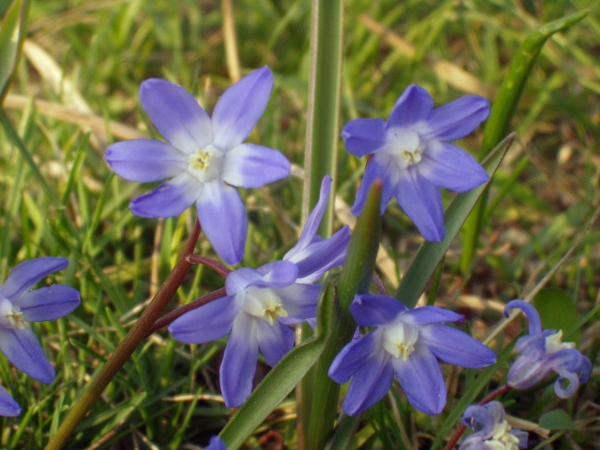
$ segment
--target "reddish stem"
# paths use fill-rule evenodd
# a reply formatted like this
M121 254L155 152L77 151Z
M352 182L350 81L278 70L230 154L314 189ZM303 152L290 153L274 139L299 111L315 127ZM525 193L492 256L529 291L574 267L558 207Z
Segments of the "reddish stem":
M225 277L232 271L217 261L210 258L205 257L197 255L189 255L187 258L188 262L192 264L201 264L209 267L224 277Z

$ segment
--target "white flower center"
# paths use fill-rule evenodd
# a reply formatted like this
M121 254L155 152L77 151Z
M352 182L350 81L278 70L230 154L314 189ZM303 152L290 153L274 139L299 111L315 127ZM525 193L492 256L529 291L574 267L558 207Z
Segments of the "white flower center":
M245 301L243 309L247 313L256 317L263 318L271 325L277 321L279 317L287 318L288 314L287 312L283 307L280 297L270 288L248 287L245 292Z
M395 128L391 128L387 133L388 142L386 148L387 152L393 156L397 163L400 169L405 169L411 165L419 163L422 158L422 146L420 138L417 132Z
M545 338L545 348L547 354L551 354L563 349L571 349L575 347L575 342L562 342L563 331L559 329L559 331Z
M223 160L222 153L213 146L210 145L204 148L195 150L190 156L189 159L188 172L201 182L209 182L217 178L220 178L223 164Z
M513 434L508 432L513 428L507 423L506 419L500 423L495 425L494 426L491 439L485 442L488 447L499 450L518 450L519 438Z
M12 304L8 299L2 298L0 301L0 325L4 325L2 326L13 329L15 328L24 329L25 327L24 319L23 314L19 307Z
M405 362L414 350L414 344L416 343L418 336L418 329L414 327L401 322L398 322L384 328L383 335L383 347L388 353L397 358L402 358Z

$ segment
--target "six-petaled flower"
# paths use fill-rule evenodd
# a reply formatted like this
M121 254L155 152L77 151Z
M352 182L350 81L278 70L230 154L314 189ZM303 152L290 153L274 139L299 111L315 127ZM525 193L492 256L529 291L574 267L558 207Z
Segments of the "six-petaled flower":
M397 300L384 295L357 295L349 308L358 325L366 327L375 326L374 330L346 345L333 361L328 375L339 384L351 381L343 405L345 414L354 415L367 409L381 399L390 389L395 374L411 405L422 412L433 415L441 412L446 402L446 388L437 358L448 363L470 368L485 367L495 362L496 357L493 351L465 333L442 323L463 321L464 316L441 308L429 306L409 310Z
M518 339L515 347L519 355L510 368L507 377L507 385L520 390L527 389L539 383L552 372L556 372L558 377L554 385L555 394L561 398L567 398L574 394L580 383L585 383L590 377L592 366L590 360L579 351L572 342L562 342L562 330L542 330L540 318L536 309L528 303L521 300L512 300L505 306L505 316L512 308L520 309L525 314L529 321L529 334Z
M415 224L424 238L430 241L442 241L445 235L442 199L439 186L458 192L466 192L489 180L487 174L474 158L461 149L447 142L462 138L472 132L489 114L489 105L487 99L477 96L465 96L435 110L431 96L422 88L416 85L410 85L395 104L387 122L381 119L353 119L344 126L342 134L347 150L358 157L371 155L352 211L356 216L361 211L371 184L378 178L384 181L380 208L382 215L394 194L400 206Z
M192 96L181 87L162 79L150 79L143 82L140 89L140 102L155 126L167 141L140 139L115 143L106 150L105 159L117 174L130 181L149 182L172 178L150 192L135 199L129 204L132 212L138 216L152 218L177 216L195 202L198 217L205 233L218 255L228 264L238 264L243 257L248 225L245 208L235 187L256 188L288 176L290 172L290 163L279 151L255 144L243 143L266 108L273 83L273 75L267 66L249 74L224 92L216 104L211 118Z

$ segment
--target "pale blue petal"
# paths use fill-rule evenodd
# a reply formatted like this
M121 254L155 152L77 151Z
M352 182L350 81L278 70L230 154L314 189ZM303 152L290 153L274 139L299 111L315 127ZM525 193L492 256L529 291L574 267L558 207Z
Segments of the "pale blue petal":
M227 450L225 443L217 436L214 436L210 438L210 440L209 445L203 448L203 450Z
M516 358L509 370L506 381L507 385L520 390L527 389L537 384L553 371L553 365L549 362L543 349L539 349L532 352L527 355L522 355Z
M451 144L433 141L429 144L426 151L422 155L422 159L419 164L419 173L435 185L457 192L466 192L488 181L489 177L480 164L470 155L463 150Z
M445 235L444 221L442 199L439 188L421 176L418 171L417 166L413 165L403 172L402 176L396 190L396 195L399 204L406 214L414 223L423 237L427 240L435 242L442 241Z
M467 334L455 328L443 325L435 324L437 325L430 325L419 328L419 341L427 346L436 357L445 362L451 364L469 368L479 368L486 367L496 362L496 355L492 350Z
M231 149L243 142L250 133L257 122L262 115L268 103L274 80L271 70L266 66L248 74L224 92L215 106L212 117L214 137L214 145L224 151Z
M232 295L244 289L250 285L255 281L262 279L262 275L254 269L245 267L236 270L229 273L226 277L225 286L227 294Z
M371 186L376 179L381 179L383 183L382 194L381 192L380 214L384 213L388 204L396 190L396 185L399 179L399 174L396 169L397 167L391 156L377 154L367 163L361 184L351 213L358 216L366 200Z
M153 190L137 198L130 202L129 206L132 212L139 217L152 218L163 218L176 216L182 213L195 202L202 190L202 184L189 174L184 172L171 180L160 185Z
M535 307L528 303L518 299L516 299L507 303L505 307L504 313L507 318L510 310L515 308L519 309L524 313L527 318L529 322L529 334L532 335L537 334L542 332L542 327L540 317Z
M322 286L318 285L293 283L289 286L285 287L274 288L274 290L281 299L283 307L288 314L288 318L310 319L316 317L316 311L318 300Z
M271 325L265 320L256 320L258 345L264 355L268 364L273 367L292 349L294 342L294 333L291 328L276 321Z
M433 139L446 141L450 141L462 138L469 134L483 122L489 115L490 109L488 100L482 97L472 95L464 96L445 105L435 109L430 113L425 127L419 132L427 139Z
M65 269L69 264L68 258L52 257L43 257L22 262L13 269L7 279L4 285L0 287L0 294L14 303L21 295L33 287L36 283L49 274L58 271Z
M566 399L573 395L576 391L579 385L579 378L577 374L567 371L559 371L559 376L556 380L554 384L554 388L556 395L560 398Z
M20 407L12 397L6 390L0 387L0 415L2 416L11 417L18 416L22 411Z
M366 366L370 356L376 353L380 354L379 360L385 356L385 352L381 346L381 339L382 333L378 330L358 338L347 344L335 358L332 363L327 374L337 383L342 384L346 382L362 367Z
M180 86L163 79L148 79L141 84L139 96L142 106L161 135L175 147L185 153L190 154L197 149L201 149L212 142L212 134L211 121L208 115L200 106L193 96Z
M426 306L408 310L402 317L402 321L409 324L421 326L425 325L436 324L447 322L457 322L465 320L463 315L462 315L446 309L433 306Z
M168 328L173 338L180 342L200 344L216 340L225 337L231 330L234 320L241 310L241 303L235 301L235 295L230 295L218 299L186 313L174 321Z
M427 414L432 415L439 414L444 408L446 401L446 389L443 377L438 363L435 357L424 344L423 346L417 341L415 348L406 361L400 358L392 358L392 362L395 374L411 405L418 410Z
M387 128L396 127L406 127L415 124L428 118L433 108L434 104L433 100L427 91L421 87L413 84L408 87L397 101L390 115Z
M146 139L136 139L116 143L109 146L105 154L105 159L113 171L122 178L137 182L153 182L173 177L186 170L189 164L188 157L170 144L162 141Z
M483 405L470 405L463 414L462 421L465 425L470 427L476 430L479 429L478 434L482 436L483 439L489 438L493 435L495 424L500 424L504 419L504 410L501 403L494 401Z
M342 129L341 136L344 140L345 146L348 152L360 157L370 154L383 147L386 142L386 122L381 119L368 119L360 118L349 121Z
M273 261L275 262L268 263L256 269L257 273L262 277L259 280L251 282L253 286L266 287L285 287L295 282L298 275L298 269L296 265L288 261Z
M289 176L291 168L289 161L280 151L254 144L241 144L228 151L225 155L222 177L224 181L232 185L247 188L258 188Z
M258 345L256 333L256 320L247 314L241 314L234 320L232 331L227 345L224 354L220 369L220 381L223 398L227 407L236 407L241 406L250 394L252 390L253 379L256 371L256 367L258 356Z
M0 328L0 350L12 364L20 370L35 379L47 384L53 381L55 374L55 370L48 360L41 345L38 340L35 334L28 326L22 329L16 328L12 329Z
M38 322L58 319L72 312L81 303L79 291L69 286L58 284L43 287L33 291L27 292L14 301L14 304L20 308L23 314L24 320L28 322Z
M408 310L400 301L385 295L364 294L362 295L356 295L350 307L350 311L358 325L367 327L381 325L386 325L394 322L399 315Z
M247 235L248 221L245 209L237 190L219 180L216 180L205 184L196 202L198 217L203 230L216 252L227 264L234 265L240 262L244 254L244 247Z

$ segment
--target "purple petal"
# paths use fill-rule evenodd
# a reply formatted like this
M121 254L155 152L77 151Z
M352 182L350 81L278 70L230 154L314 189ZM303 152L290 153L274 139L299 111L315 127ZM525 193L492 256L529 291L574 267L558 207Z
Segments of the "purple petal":
M173 322L168 328L173 338L180 342L200 344L216 340L225 337L231 330L234 321L236 317L240 312L241 306L235 299L235 295L230 295L218 299L184 314Z
M303 284L295 283L287 287L275 288L274 290L281 299L283 308L285 309L289 317L304 319L316 318L316 309L322 285Z
M272 326L265 320L256 320L258 345L264 355L268 364L273 367L292 349L294 342L294 333L291 328L276 321Z
M579 385L579 377L574 373L567 371L560 371L559 376L556 380L554 384L554 389L557 396L564 399L571 397L576 391Z
M257 188L289 176L291 168L289 161L280 151L254 144L241 144L230 150L225 154L225 158L222 179L229 184L246 188Z
M419 165L419 173L435 185L458 192L466 192L488 181L489 177L480 164L470 155L463 150L451 144L433 141L429 143L427 150L422 154L423 158Z
M12 397L6 390L0 387L0 415L2 416L11 417L18 416L22 411L20 407Z
M209 445L203 448L203 450L227 450L225 443L217 436L214 436L210 438L210 440Z
M399 173L395 170L396 166L392 156L385 154L377 154L367 163L361 184L351 213L358 216L366 200L370 188L375 180L380 179L383 181L383 185L381 197L380 214L383 214L388 204L395 192L399 177Z
M50 257L43 257L26 261L20 264L14 268L8 277L4 285L0 287L0 294L14 303L25 292L32 288L36 283L49 274L58 271L65 269L69 264L68 258Z
M414 350L406 361L400 358L392 358L392 362L395 374L411 405L418 410L427 414L433 415L438 414L443 410L446 402L446 390L444 380L438 363L435 357L425 345L421 345L417 342Z
M180 86L162 79L147 79L141 85L139 95L142 106L161 135L175 147L185 153L190 154L196 150L201 149L211 143L213 137L210 118L193 96Z
M421 87L413 84L408 87L397 101L390 115L387 128L396 127L406 127L428 118L433 108L434 104L433 100L427 91Z
M232 331L224 353L223 360L220 369L220 381L223 398L227 407L236 407L241 406L250 394L252 390L253 379L256 371L256 367L258 356L258 345L256 333L256 320L247 314L241 314L234 320Z
M549 361L543 349L538 349L526 355L522 355L516 358L509 370L507 377L506 384L516 389L521 390L527 389L537 384L553 371L553 366L551 361Z
M516 299L507 303L505 307L504 313L506 317L508 317L509 311L515 308L520 309L524 313L527 318L529 322L529 334L532 335L537 334L542 332L542 327L540 317L535 307L528 303L518 299Z
M213 112L212 119L214 135L214 145L225 151L233 148L243 142L251 132L254 126L262 115L268 103L273 84L273 76L271 70L266 66L252 72L225 91L218 101Z
M365 366L370 356L374 354L377 350L381 350L381 332L375 331L354 340L345 346L333 361L329 369L328 374L337 384L342 384L348 381L360 368ZM379 351L383 357L385 352Z
M443 308L432 306L426 306L408 310L402 317L402 321L412 325L416 325L420 326L448 322L459 322L464 320L464 316Z
M0 349L9 361L22 371L33 378L47 384L53 381L55 374L55 370L48 360L41 345L33 331L28 326L23 329L15 328L14 329L0 328Z
M381 119L366 119L360 118L349 121L343 128L341 136L344 140L347 151L359 157L365 156L374 152L385 145L386 141L386 122Z
M479 368L486 367L496 362L496 355L492 350L467 334L455 328L443 325L429 325L419 328L419 341L427 346L436 357L445 362L451 364L469 368Z
M173 177L186 170L188 166L188 157L168 143L160 141L147 139L136 139L113 144L108 147L105 154L105 159L113 171L123 178L137 182L151 182Z
M234 294L250 286L265 287L281 287L288 286L296 281L298 270L295 264L287 261L275 261L264 265L255 270L250 268L241 268L229 273L226 278L226 289L229 294Z
M394 322L399 315L408 310L400 301L385 295L379 295L365 294L363 295L356 295L350 307L350 311L359 326L370 326L385 325Z
M480 428L479 432L484 439L492 436L495 425L501 423L504 419L505 413L501 403L496 401L491 402L483 405L470 405L463 414L462 421L465 425L471 427L476 430ZM475 425L479 423L479 427Z
M130 202L129 206L132 212L139 217L152 218L163 218L176 216L180 214L193 204L202 190L202 184L189 174L184 172L171 180L160 185L153 190L137 198Z
M240 197L235 188L227 185L220 180L216 180L205 184L196 202L198 217L204 232L217 253L227 264L234 265L240 262L244 254L244 246L246 241L248 222L245 209Z
M403 172L400 182L397 187L396 194L399 204L404 211L417 227L422 236L427 240L435 242L443 241L445 234L443 210L441 194L439 188L423 177L419 174L417 166L413 165Z
M69 286L58 284L44 287L26 293L13 302L22 310L24 320L28 322L38 322L58 319L72 312L81 303L79 291Z
M464 96L441 107L434 109L429 115L425 129L420 133L426 138L446 141L450 141L462 138L468 135L484 121L489 115L490 109L488 100L482 97L472 95Z

